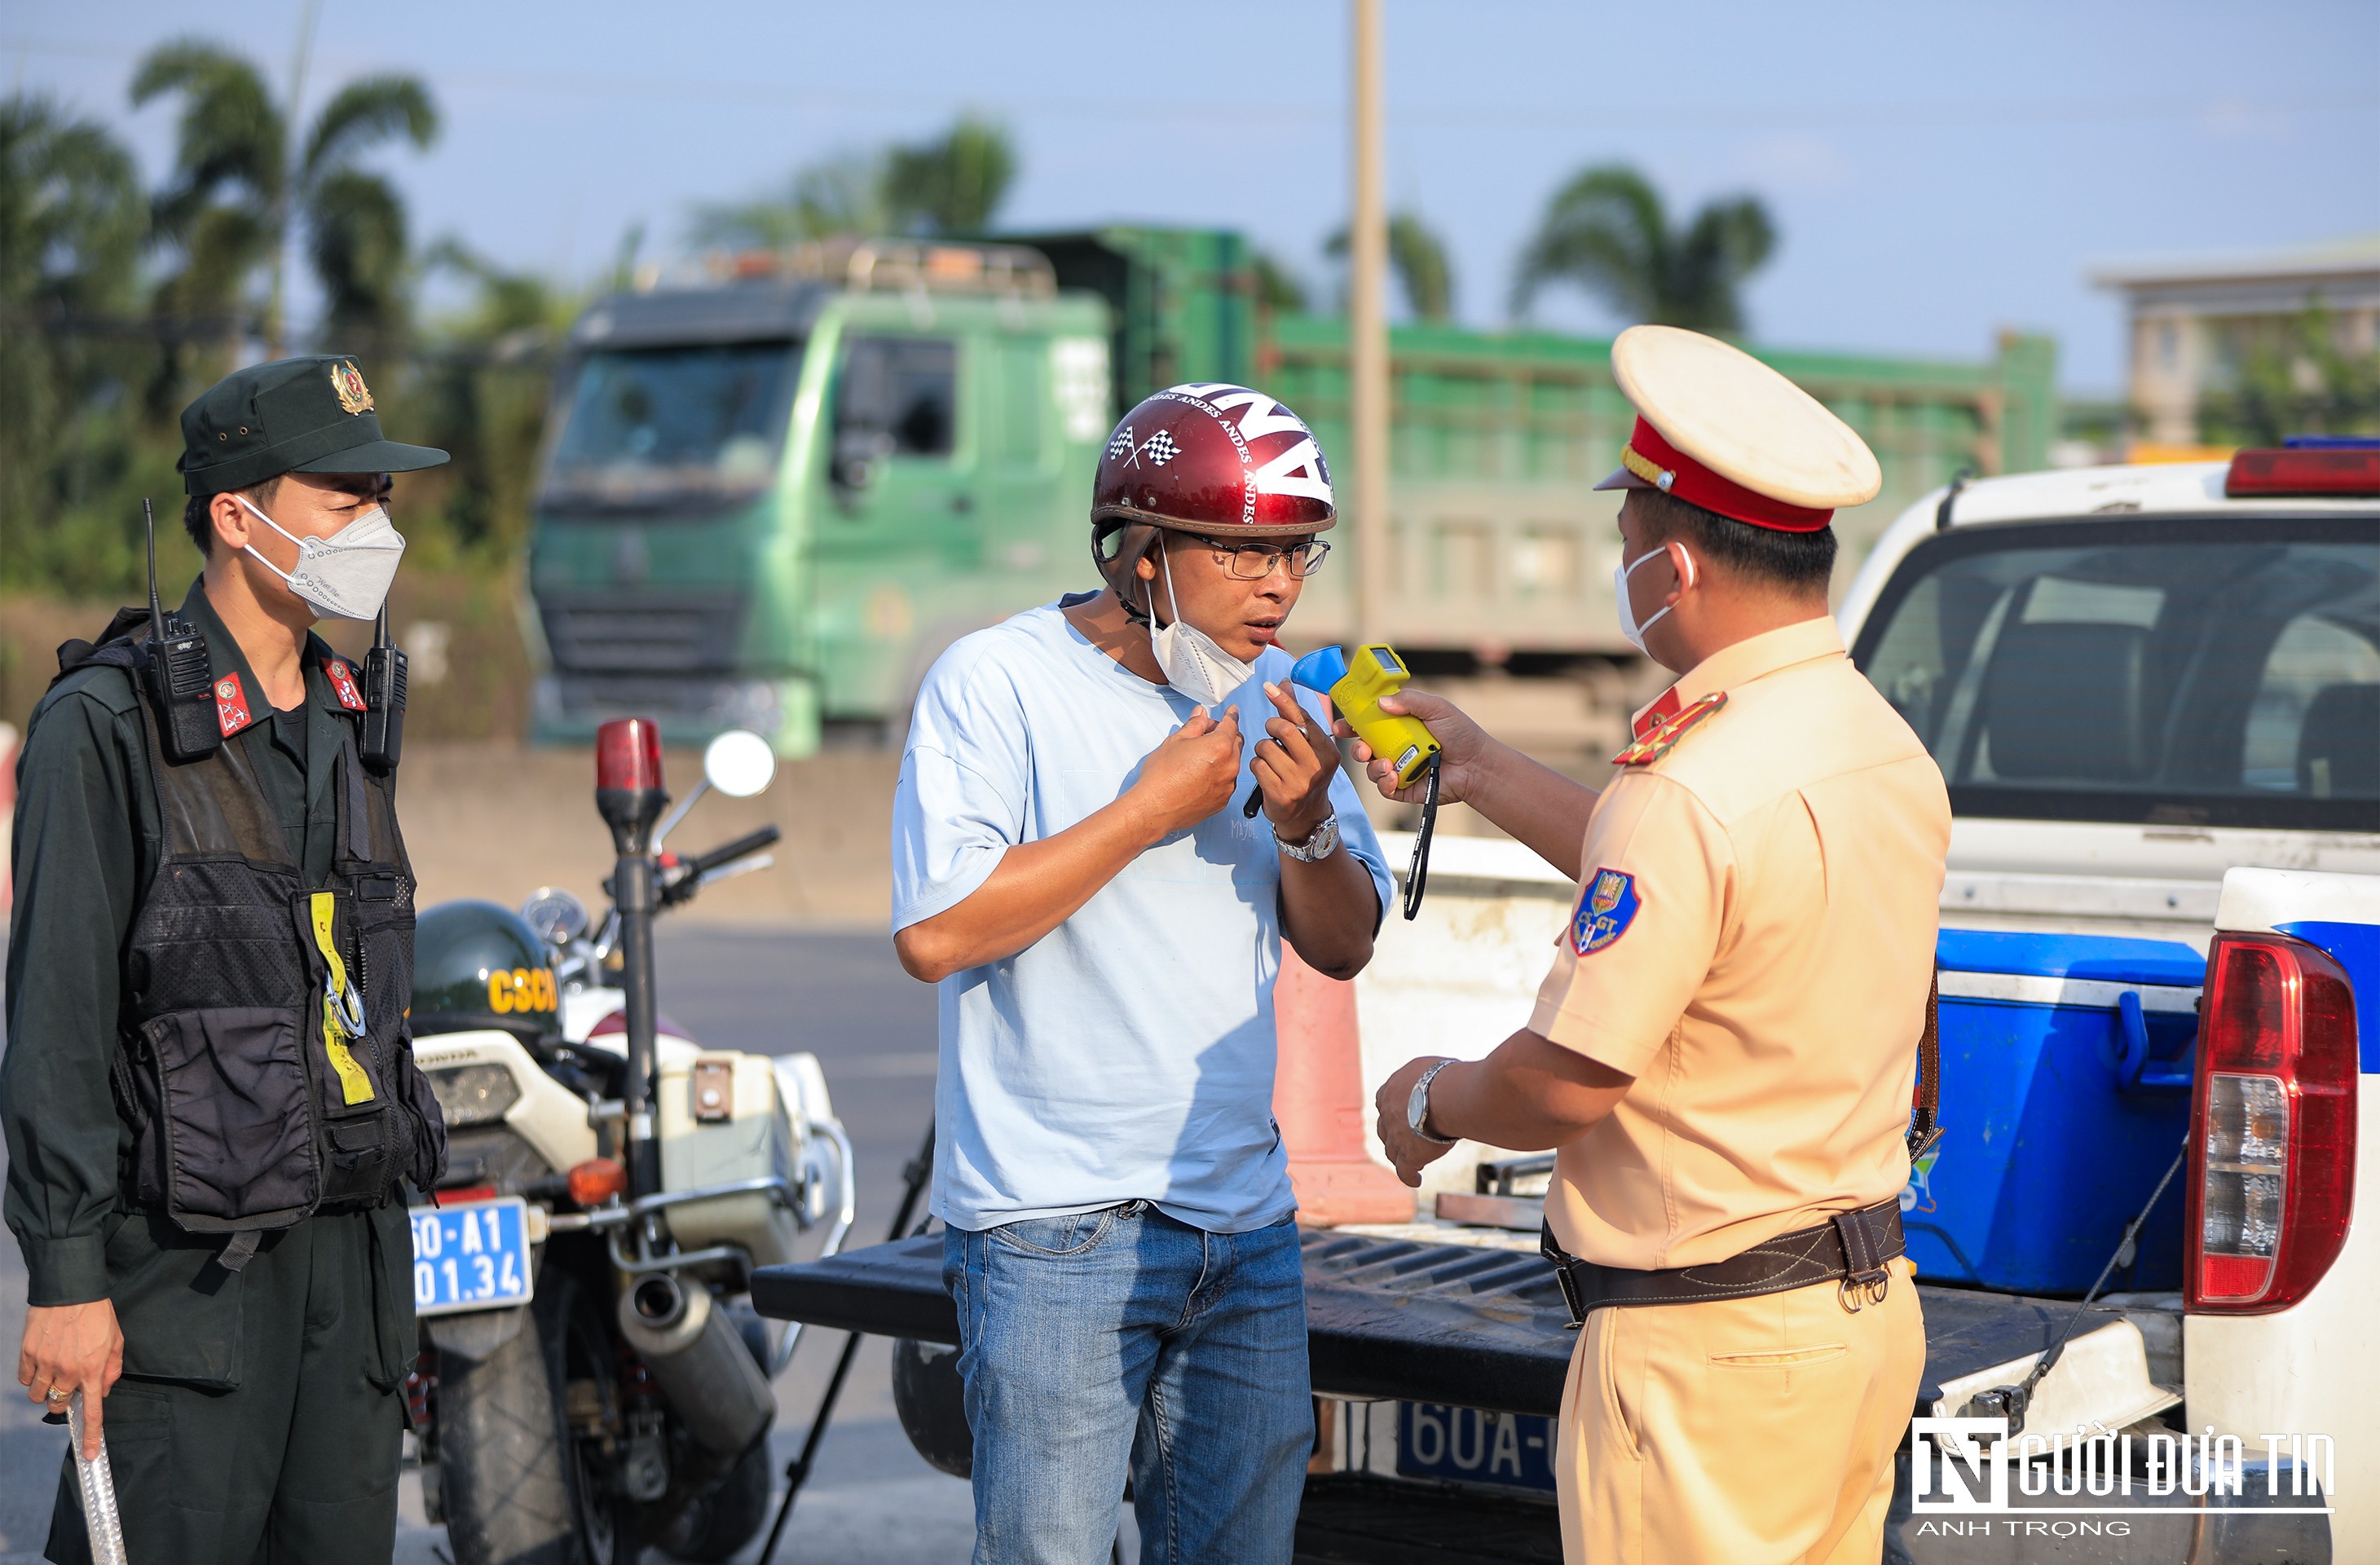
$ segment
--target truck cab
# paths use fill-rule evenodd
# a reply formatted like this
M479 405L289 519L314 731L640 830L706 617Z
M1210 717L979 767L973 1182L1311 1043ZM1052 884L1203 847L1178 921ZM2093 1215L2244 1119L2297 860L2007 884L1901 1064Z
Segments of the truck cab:
M533 737L583 744L608 717L661 714L689 743L740 726L761 733L788 756L815 749L823 724L896 722L923 671L950 642L1013 610L1082 585L1082 503L1110 419L1109 314L1096 295L1059 291L1046 257L1024 248L873 240L808 245L595 303L574 326L560 370L535 516L528 576L546 666L535 695Z

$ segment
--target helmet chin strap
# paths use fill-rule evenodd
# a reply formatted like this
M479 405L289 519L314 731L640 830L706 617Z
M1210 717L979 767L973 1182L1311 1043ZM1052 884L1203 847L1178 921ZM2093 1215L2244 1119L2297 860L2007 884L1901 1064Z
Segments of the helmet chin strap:
M1162 529L1146 523L1127 523L1115 530L1125 536L1113 558L1099 558L1095 537L1094 553L1105 584L1115 594L1130 623L1152 630L1157 628L1154 613L1154 578L1146 590L1147 603L1137 601L1127 585L1136 578L1136 565L1152 546L1163 548ZM1125 547L1135 528L1146 534L1135 548Z

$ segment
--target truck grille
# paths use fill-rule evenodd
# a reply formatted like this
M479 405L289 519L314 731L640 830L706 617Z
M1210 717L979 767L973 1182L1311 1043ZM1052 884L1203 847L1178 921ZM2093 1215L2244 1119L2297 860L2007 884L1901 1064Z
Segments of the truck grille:
M557 670L587 673L688 673L728 671L735 666L747 605L742 593L708 591L548 589L537 595L548 644Z

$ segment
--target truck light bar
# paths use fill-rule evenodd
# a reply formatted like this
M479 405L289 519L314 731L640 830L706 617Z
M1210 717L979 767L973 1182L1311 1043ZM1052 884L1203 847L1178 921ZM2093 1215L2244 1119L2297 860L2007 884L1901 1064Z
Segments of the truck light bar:
M2221 934L2210 951L2192 1125L2185 1285L2191 1312L2266 1314L2301 1300L2337 1259L2349 1227L2356 1153L2357 1048L2353 997L2343 972L2318 949L2277 936Z
M2346 444L2241 450L2235 455L2226 478L2225 493L2233 498L2285 496L2380 496L2380 443L2358 445Z

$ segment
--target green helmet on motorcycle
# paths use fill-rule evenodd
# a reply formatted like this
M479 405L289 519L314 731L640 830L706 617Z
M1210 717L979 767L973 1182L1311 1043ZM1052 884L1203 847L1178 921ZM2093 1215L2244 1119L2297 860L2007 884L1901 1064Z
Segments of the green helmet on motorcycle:
M482 1029L506 1030L532 1048L563 1042L559 989L550 949L517 913L489 902L466 900L441 904L419 915L416 928L412 1027L415 1037Z

